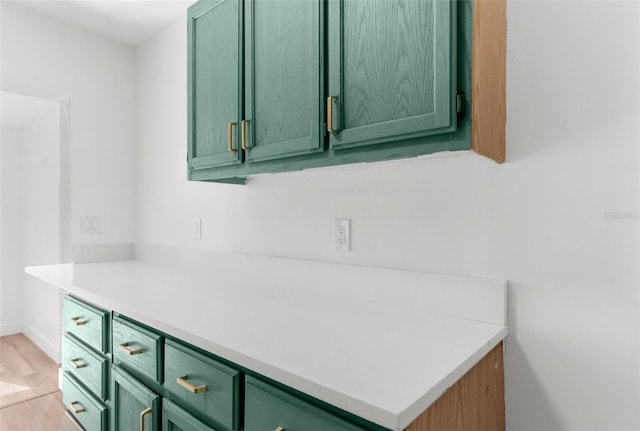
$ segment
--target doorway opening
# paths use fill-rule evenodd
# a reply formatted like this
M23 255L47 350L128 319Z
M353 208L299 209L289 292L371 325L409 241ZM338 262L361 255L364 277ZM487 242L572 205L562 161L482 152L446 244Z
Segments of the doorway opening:
M0 160L0 336L23 332L55 361L60 362L61 310L61 293L24 273L24 266L71 262L71 175L70 94L2 79L0 89L2 132Z

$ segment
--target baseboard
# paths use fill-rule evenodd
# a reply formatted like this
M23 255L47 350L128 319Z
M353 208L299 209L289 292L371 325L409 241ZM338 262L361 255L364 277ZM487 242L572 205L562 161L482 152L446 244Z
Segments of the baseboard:
M6 323L0 324L0 336L4 336L11 335L24 332L24 324L20 322L13 322L11 323Z
M53 360L57 363L61 363L61 350L60 346L56 346L52 344L49 340L36 331L27 325L25 323L23 326L23 333L42 350Z

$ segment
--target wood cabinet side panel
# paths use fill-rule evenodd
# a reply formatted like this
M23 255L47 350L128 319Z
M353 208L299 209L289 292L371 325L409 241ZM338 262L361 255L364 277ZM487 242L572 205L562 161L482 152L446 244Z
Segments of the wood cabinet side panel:
M405 431L505 431L504 376L503 343L501 342L455 384L450 388L428 409L411 424Z
M472 149L479 154L486 156L502 164L505 160L506 147L505 136L506 112L506 0L474 0L474 11L472 61L472 99L471 103L472 127Z

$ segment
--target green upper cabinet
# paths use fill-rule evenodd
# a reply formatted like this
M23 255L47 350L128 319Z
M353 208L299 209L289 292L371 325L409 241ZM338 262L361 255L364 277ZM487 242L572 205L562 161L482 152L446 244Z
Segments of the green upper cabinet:
M324 3L320 0L201 0L190 8L188 14L188 102L189 177L193 178L213 168L223 168L319 152L324 149L324 137L321 124L324 112L323 92L324 70L321 60L323 49Z
M369 0L328 1L328 34L329 44L328 65L328 110L331 114L328 125L331 148L342 148L394 141L454 131L456 127L455 98L456 92L456 1L400 0L389 1Z
M321 131L323 70L321 56L323 49L322 31L323 25L323 3L319 0L245 0L245 125L245 159L249 162L260 161L305 154L321 151L324 146L324 138Z
M190 168L206 168L231 165L241 163L242 155L239 149L239 127L242 116L241 92L242 26L242 4L240 0L201 0L188 10L188 131L188 156Z
M189 78L189 180L243 183L251 175L411 157L437 152L475 149L482 154L480 146L490 147L504 129L499 114L502 97L483 99L476 94L498 94L502 84L493 84L486 66L476 68L485 71L482 79L472 80L472 48L478 39L483 58L502 51L500 38L491 36L486 26L473 26L475 0L200 0L189 8L188 68ZM483 131L483 142L472 147L472 138ZM474 112L478 120L471 124Z

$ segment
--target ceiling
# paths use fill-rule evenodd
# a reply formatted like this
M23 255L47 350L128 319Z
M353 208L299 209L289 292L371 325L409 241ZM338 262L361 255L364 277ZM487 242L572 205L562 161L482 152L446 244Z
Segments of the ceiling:
M42 14L58 20L107 37L130 46L136 46L171 23L182 18L186 20L186 9L196 0L13 0L13 2Z
M18 94L5 91L0 91L0 124L21 128L27 125L44 114L48 110L57 105L57 102Z

